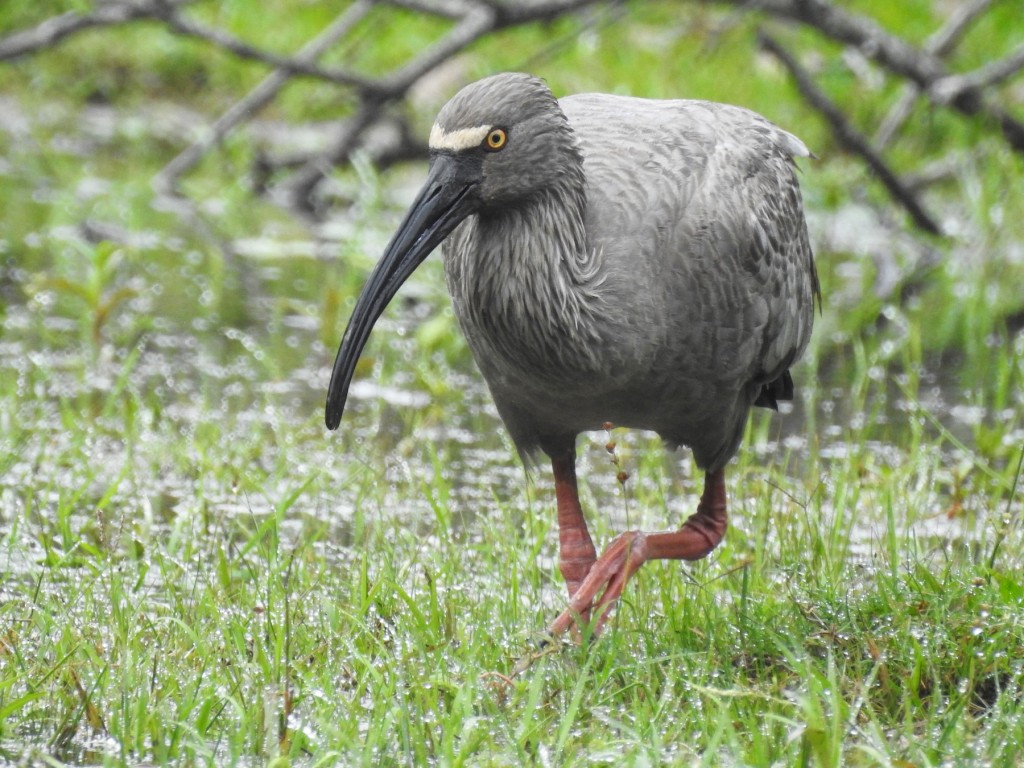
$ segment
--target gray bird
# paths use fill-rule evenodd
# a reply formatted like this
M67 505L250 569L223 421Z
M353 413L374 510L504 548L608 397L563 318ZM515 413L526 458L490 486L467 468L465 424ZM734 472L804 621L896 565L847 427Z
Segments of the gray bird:
M647 559L702 559L722 540L727 526L725 467L738 448L750 408L793 398L790 369L807 345L820 292L792 158L811 155L802 141L749 110L723 104L688 100L659 101L600 94L580 94L556 100L542 79L506 72L466 86L442 108L430 133L430 168L426 182L360 294L334 364L326 408L327 428L338 427L355 365L376 320L402 284L433 249L443 242L446 281L456 316L503 421L525 463L545 452L552 462L560 536L560 568L569 588L569 606L549 628L556 634L596 613L597 632L629 579ZM577 434L609 424L656 431L670 447L688 446L706 481L697 511L676 532L625 532L613 541L599 560L580 506L574 465Z

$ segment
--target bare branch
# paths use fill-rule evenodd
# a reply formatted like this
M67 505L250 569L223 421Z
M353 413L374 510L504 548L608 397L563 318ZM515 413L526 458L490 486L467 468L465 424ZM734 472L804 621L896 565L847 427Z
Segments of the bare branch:
M889 190L895 199L906 209L917 226L933 234L941 234L940 228L918 201L913 191L898 178L864 136L851 125L842 112L816 85L806 71L786 49L772 37L762 31L758 36L760 45L779 60L791 74L804 98L825 117L839 141L850 151L862 157L878 178Z
M494 11L499 28L507 26L521 24L534 21L550 20L571 12L596 4L595 0L518 0L514 2L510 2L499 0L488 0L484 3Z
M462 18L475 11L487 10L493 14L497 29L513 25L552 19L588 6L597 4L596 0L516 0L512 2L497 0L389 0L389 4L435 15L455 19Z
M167 8L159 16L170 26L181 33L199 38L239 55L275 66L275 72L248 96L225 113L213 126L210 134L188 148L160 172L154 182L162 191L171 191L182 174L194 166L207 150L222 139L236 125L268 101L291 75L300 74L318 77L355 89L360 102L356 113L347 120L335 146L324 155L310 160L285 183L288 199L302 207L308 207L313 187L334 164L345 160L358 145L363 134L380 120L383 109L390 103L400 100L422 77L483 36L502 27L551 18L566 12L594 4L597 0L564 0L508 4L475 0L394 0L391 4L459 20L444 37L397 70L376 78L365 78L341 70L319 67L312 62L353 25L338 20L336 34L329 30L295 57L281 56L260 50L218 30L208 29ZM350 7L348 12L362 18L374 3L365 0Z
M83 29L149 19L161 22L169 29L273 68L273 72L251 92L221 115L204 135L179 154L154 180L160 191L174 191L181 176L236 127L256 113L294 76L315 77L339 86L353 106L334 145L326 153L308 160L281 186L299 205L310 205L313 188L331 166L349 159L353 151L367 146L366 137L386 124L406 126L404 120L387 115L386 110L404 98L422 78L481 38L506 27L546 21L599 4L601 0L355 0L329 27L294 55L282 55L254 46L220 29L200 23L181 9L195 0L101 0L90 13L62 15L0 40L0 60L16 58L55 44ZM922 228L933 233L939 229L917 200L913 186L895 176L878 151L901 129L922 94L935 105L992 122L1012 148L1024 153L1024 125L987 91L1024 70L1024 44L997 61L965 74L951 74L943 59L951 53L973 23L999 0L967 0L924 45L919 47L885 29L871 17L855 13L836 0L700 0L707 4L731 6L739 12L757 9L768 15L800 23L868 58L893 75L908 81L903 93L879 128L875 145L858 132L787 51L765 34L760 43L790 70L805 98L825 116L842 145L861 157ZM316 61L349 33L377 5L401 7L454 22L442 37L391 72L368 75L344 67L321 66ZM395 142L393 129L387 151L396 157L419 150L405 129Z
M388 99L399 99L421 77L493 28L494 20L486 8L478 7L473 10L440 41L400 70L380 81L375 93L385 94ZM311 161L293 175L286 184L288 200L292 205L312 212L312 192L315 186L333 166L346 159L356 147L363 132L379 118L384 99L364 97L358 112L345 123L343 131L336 144L328 153Z
M154 187L166 194L176 189L179 178L194 166L209 149L220 142L238 124L251 118L276 95L291 77L291 72L280 69L275 71L262 81L246 96L231 107L215 121L207 135L190 145L161 170L154 179ZM372 8L372 0L359 0L343 12L320 34L301 49L294 60L298 62L312 62L348 33Z
M935 55L924 51L891 34L871 19L854 14L825 0L749 0L734 0L734 4L739 3L763 10L775 16L794 20L817 29L831 39L860 49L862 53L893 72L911 80L923 89L945 74L944 64Z
M294 174L283 186L284 199L289 205L310 213L314 213L313 192L315 187L331 169L335 165L348 158L356 146L364 130L374 122L379 114L379 105L368 102L364 102L356 113L344 123L341 133L332 149L308 162Z
M910 116L920 94L920 88L910 83L904 85L897 101L882 120L874 136L874 142L880 149L884 149L906 123Z
M969 27L987 11L993 3L1002 0L974 0L974 2L956 8L952 13L944 26L929 38L925 45L926 50L939 57L946 58L951 54L962 39Z
M139 2L122 2L103 4L88 13L69 12L47 19L31 29L20 31L0 40L0 61L14 59L33 53L38 50L51 47L66 38L79 32L94 28L118 25L153 16L155 12L155 3L144 0ZM193 0L166 0L166 5L182 5Z
M597 4L597 0L524 0L512 3L474 0L393 0L393 4L452 18L460 18L459 23L444 39L399 70L383 78L377 85L391 97L401 97L415 82L438 65L486 34L511 26L552 19L567 13Z
M393 98L402 96L409 88L425 74L495 28L495 18L486 8L479 6L468 13L445 37L400 69L381 79L378 84L378 91L384 93Z
M954 11L945 25L926 42L925 49L933 54L944 58L951 54L971 24L981 16L992 4L994 0L973 0L975 1ZM875 144L880 148L887 146L909 117L920 94L920 88L909 83L904 85L900 97L881 122L874 138Z
M454 19L461 18L473 10L479 7L480 3L473 0L390 0L390 4L396 6L423 13Z
M1002 83L1024 69L1024 43L1005 58L992 62L969 73L948 76L934 83L930 90L936 101L943 103L951 103L965 92L976 91Z
M866 55L891 71L910 80L925 93L929 93L932 85L947 76L946 67L936 55L916 47L886 31L871 19L856 15L824 0L731 0L731 4L741 3L815 28L833 40L857 47ZM964 115L985 117L998 125L1006 141L1015 151L1024 153L1024 125L999 105L985 100L978 89L958 90L947 105ZM721 2L724 0L703 0L707 2Z
M336 68L326 68L318 66L309 60L280 55L257 48L219 30L207 28L186 18L172 8L159 12L158 17L165 21L171 28L184 35L200 39L230 51L239 57L251 59L269 65L282 72L315 77L341 85L354 87L360 90L372 91L376 88L373 80Z
M977 161L976 152L957 149L938 159L931 162L904 175L903 179L907 186L917 191L941 182L956 178L962 167Z
M287 197L292 204L309 211L313 208L312 195L314 187L333 166L347 159L357 146L364 132L377 122L386 104L403 98L410 88L425 75L485 35L504 27L547 19L594 4L596 0L562 0L551 2L525 2L512 4L450 0L431 1L421 0L397 0L394 4L437 12L444 15L466 9L458 23L439 41L401 68L375 81L373 89L364 92L359 112L347 121L338 142L328 153L309 162L286 182Z
M161 21L180 34L199 39L230 51L237 56L258 61L288 73L314 77L338 84L371 91L375 86L372 80L340 69L319 67L312 62L280 55L257 48L219 30L207 28L187 18L178 9L196 0L126 0L101 5L88 14L68 13L46 20L32 29L16 33L0 41L0 61L19 57L53 45L78 32L97 27L118 25L145 19Z

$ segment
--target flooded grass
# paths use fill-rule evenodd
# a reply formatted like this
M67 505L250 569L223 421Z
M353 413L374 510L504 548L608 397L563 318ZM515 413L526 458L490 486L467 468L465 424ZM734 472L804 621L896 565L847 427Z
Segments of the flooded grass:
M309 285L323 285L336 266L304 256L270 262L241 259L233 267L260 275L260 292L245 295L245 323L225 323L240 275L224 271L209 283L194 263L160 247L124 254L88 297L62 291L61 268L89 277L103 248L76 245L93 262L7 272L25 298L9 303L3 322L0 583L0 750L8 761L88 764L436 763L873 764L1012 764L1017 760L1024 656L1020 467L1022 425L1020 336L990 348L995 369L1008 368L1009 382L960 388L951 372L931 370L910 342L893 351L881 340L834 355L823 344L798 373L803 398L788 415L756 417L730 476L734 526L712 559L692 565L652 564L632 585L601 642L544 653L510 685L501 678L532 648L563 600L547 471L528 484L461 342L422 328L447 321L436 263L421 279L418 300L401 303L379 330L341 435L325 433L320 412L332 350L323 344L322 305ZM601 542L628 526L676 526L695 506L700 485L687 455L667 456L652 436L615 430L616 458L631 477L622 488L599 433L580 450L585 500ZM98 325L96 309L127 288L129 294Z
M201 209L188 219L155 206L147 185L180 121L68 102L37 105L18 91L0 109L3 232L0 255L0 762L27 765L351 765L1018 765L1024 720L1024 476L1024 337L1020 321L1024 231L992 212L1021 208L1020 161L994 162L988 174L965 168L962 183L979 190L974 209L937 195L954 227L926 281L905 297L898 278L920 262L922 247L874 216L863 201L844 207L849 171L840 161L804 174L827 301L807 360L795 371L800 399L784 415L757 414L729 474L732 526L724 544L706 562L650 564L638 575L601 641L541 649L541 631L563 606L550 472L524 473L451 319L436 258L420 272L374 332L340 433L326 432L321 414L334 348L355 294L398 215L404 169L381 184L365 171L339 180L358 202L331 222L310 227L252 195L236 177L244 152L234 145L194 183ZM617 430L580 439L580 490L600 543L627 527L676 527L696 506L701 481L687 454L666 454L652 435ZM533 661L515 680L504 679L525 656Z

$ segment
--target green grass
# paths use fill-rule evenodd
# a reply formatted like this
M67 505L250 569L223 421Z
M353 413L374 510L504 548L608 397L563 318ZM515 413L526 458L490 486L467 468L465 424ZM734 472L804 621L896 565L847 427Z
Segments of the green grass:
M1016 764L1022 710L1020 652L1024 631L1020 533L1009 499L1017 468L981 473L955 493L941 482L952 461L967 461L946 439L933 439L912 458L890 449L884 462L865 444L847 445L850 453L789 474L745 452L733 471L734 527L722 549L706 564L651 564L636 580L602 640L544 655L510 686L500 680L531 647L561 601L547 488L529 509L508 478L499 486L485 467L451 476L460 459L446 446L416 445L398 466L372 448L364 466L325 445L318 426L276 407L281 426L273 437L289 451L276 451L267 432L245 435L211 421L201 448L143 415L127 470L71 469L86 460L77 441L41 457L35 478L18 484L22 507L4 539L2 741L8 755L45 755L71 763L156 761L255 763L282 756L308 763L559 763L644 762L858 765L969 763ZM629 513L634 524L657 525L685 513L696 497L690 478L667 479L654 441L637 441L629 447ZM586 452L589 500L608 514L592 516L602 541L613 535L619 500L599 445ZM168 509L154 509L148 484L157 456L172 459L163 481L197 488ZM96 451L98 424L81 428L81 441ZM306 451L325 466L292 467Z
M805 198L822 231L818 261L827 300L806 360L795 371L800 399L791 416L756 415L729 474L732 526L724 544L704 563L646 565L599 641L538 651L543 629L563 606L550 475L544 468L527 482L454 326L436 260L427 263L385 317L360 366L359 378L381 386L353 398L339 434L326 433L321 417L329 364L353 300L399 212L388 201L399 178L419 179L418 167L380 179L363 166L337 175L357 196L334 260L313 257L309 229L247 189L253 145L238 135L187 181L203 208L198 221L153 208L148 180L180 147L153 118L152 101L171 100L214 114L265 73L150 26L79 37L51 53L0 68L0 88L31 125L27 136L0 135L0 762L60 765L844 765L859 766L1018 765L1024 717L1023 477L1024 339L1020 329L1022 162L985 137L985 127L939 114L914 122L891 156L907 170L962 145L979 152L927 199L958 225L955 236L936 243L942 262L907 302L875 294L880 255L833 244L827 230L854 203L887 209L879 190L856 164L837 154L821 123L799 103L782 74L750 52L753 22L690 5L649 4L627 23L599 24L577 40L577 22L517 32L473 47L466 75L530 66L563 91L593 89L717 98L759 109L804 136L824 159L804 166ZM667 457L653 437L614 431L615 465L600 433L580 441L580 477L593 532L602 545L625 527L676 527L696 505L701 479L685 454ZM203 4L194 12L240 36L290 51L332 17L322 4L267 4L268 22L235 3ZM390 66L441 30L404 13L376 45L367 32L347 55L365 69ZM883 115L899 89L870 86L829 57L821 82L868 127ZM267 115L284 119L337 117L348 105L326 86L296 81ZM960 55L972 66L1015 43L1010 21L968 38ZM919 40L937 23L929 3L904 4L906 35ZM53 10L18 6L0 12L0 29L17 28ZM81 223L113 224L136 236L118 244L86 236ZM115 109L110 133L89 128L86 100ZM894 228L893 260L908 268L917 256ZM892 4L862 0L858 9L893 15ZM815 41L809 33L790 33L794 46Z

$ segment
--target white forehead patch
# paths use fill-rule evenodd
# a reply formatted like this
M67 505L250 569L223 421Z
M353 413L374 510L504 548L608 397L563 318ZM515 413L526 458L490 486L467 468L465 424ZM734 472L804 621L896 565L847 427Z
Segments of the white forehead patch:
M434 124L430 133L428 142L430 149L452 151L456 152L479 146L491 129L491 126L479 126L446 131L437 124Z

